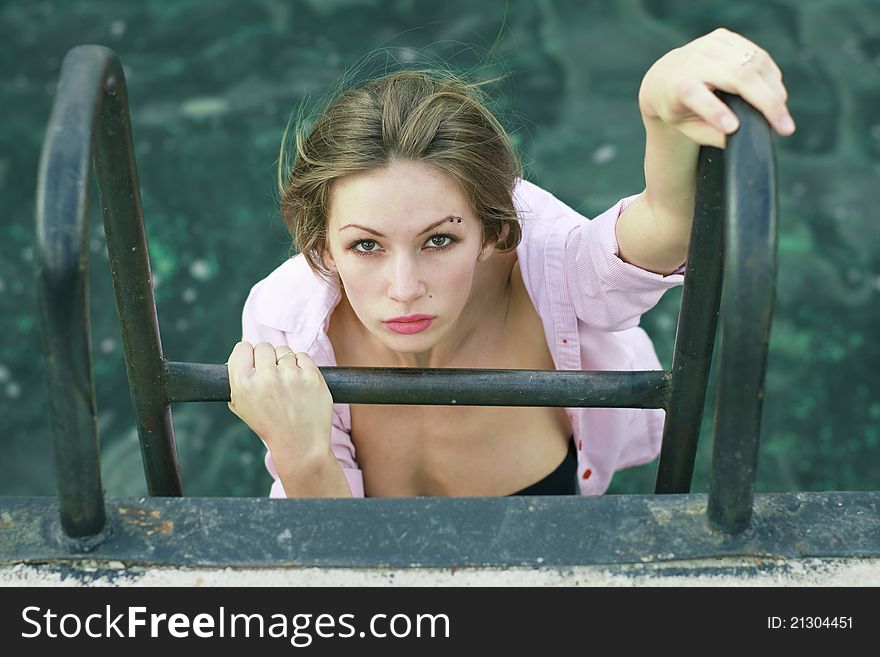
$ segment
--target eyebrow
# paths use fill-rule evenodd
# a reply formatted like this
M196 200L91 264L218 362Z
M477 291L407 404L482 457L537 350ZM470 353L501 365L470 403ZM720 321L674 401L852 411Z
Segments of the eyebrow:
M433 223L417 235L422 235L447 222L454 220L461 220L461 217L453 215L449 215ZM339 229L341 231L352 227L361 229L378 237L382 238L386 237L385 235L368 227L357 224L348 224Z

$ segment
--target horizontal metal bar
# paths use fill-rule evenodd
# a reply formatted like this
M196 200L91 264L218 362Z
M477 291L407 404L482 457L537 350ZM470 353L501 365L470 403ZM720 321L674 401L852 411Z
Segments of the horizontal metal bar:
M666 408L669 386L669 374L663 370L621 372L467 369L366 368L321 367L322 373L336 403L445 405L589 407ZM167 383L168 403L206 401L230 401L230 391L227 367L220 365L165 361L165 379Z

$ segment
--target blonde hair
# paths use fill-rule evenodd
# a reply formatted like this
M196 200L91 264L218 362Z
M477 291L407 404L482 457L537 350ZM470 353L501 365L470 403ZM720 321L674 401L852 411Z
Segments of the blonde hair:
M327 222L331 183L340 177L389 165L394 160L407 160L426 164L453 177L460 185L482 225L484 242L495 242L500 252L515 249L522 236L512 196L514 185L521 176L521 163L506 131L488 108L480 83L471 83L447 71L403 70L377 77L358 87L344 91L331 100L307 135L301 124L296 127L294 164L285 175L285 135L279 160L280 214L293 239L290 256L297 251L304 255L313 271L328 281L338 283L321 258L326 246Z

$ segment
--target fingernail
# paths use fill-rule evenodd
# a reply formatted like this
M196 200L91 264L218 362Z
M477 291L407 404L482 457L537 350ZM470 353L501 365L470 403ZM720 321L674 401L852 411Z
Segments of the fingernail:
M738 120L734 116L730 115L723 115L720 120L720 123L723 131L727 133L732 132L736 130L738 126Z
M779 120L778 124L778 130L782 133L787 134L792 134L795 130L795 125L791 117L787 116Z

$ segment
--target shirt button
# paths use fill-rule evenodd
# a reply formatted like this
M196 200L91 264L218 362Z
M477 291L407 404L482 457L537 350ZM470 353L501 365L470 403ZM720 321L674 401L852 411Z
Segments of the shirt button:
M582 478L585 480L589 479L592 474L592 473L591 469L587 468L584 472Z

